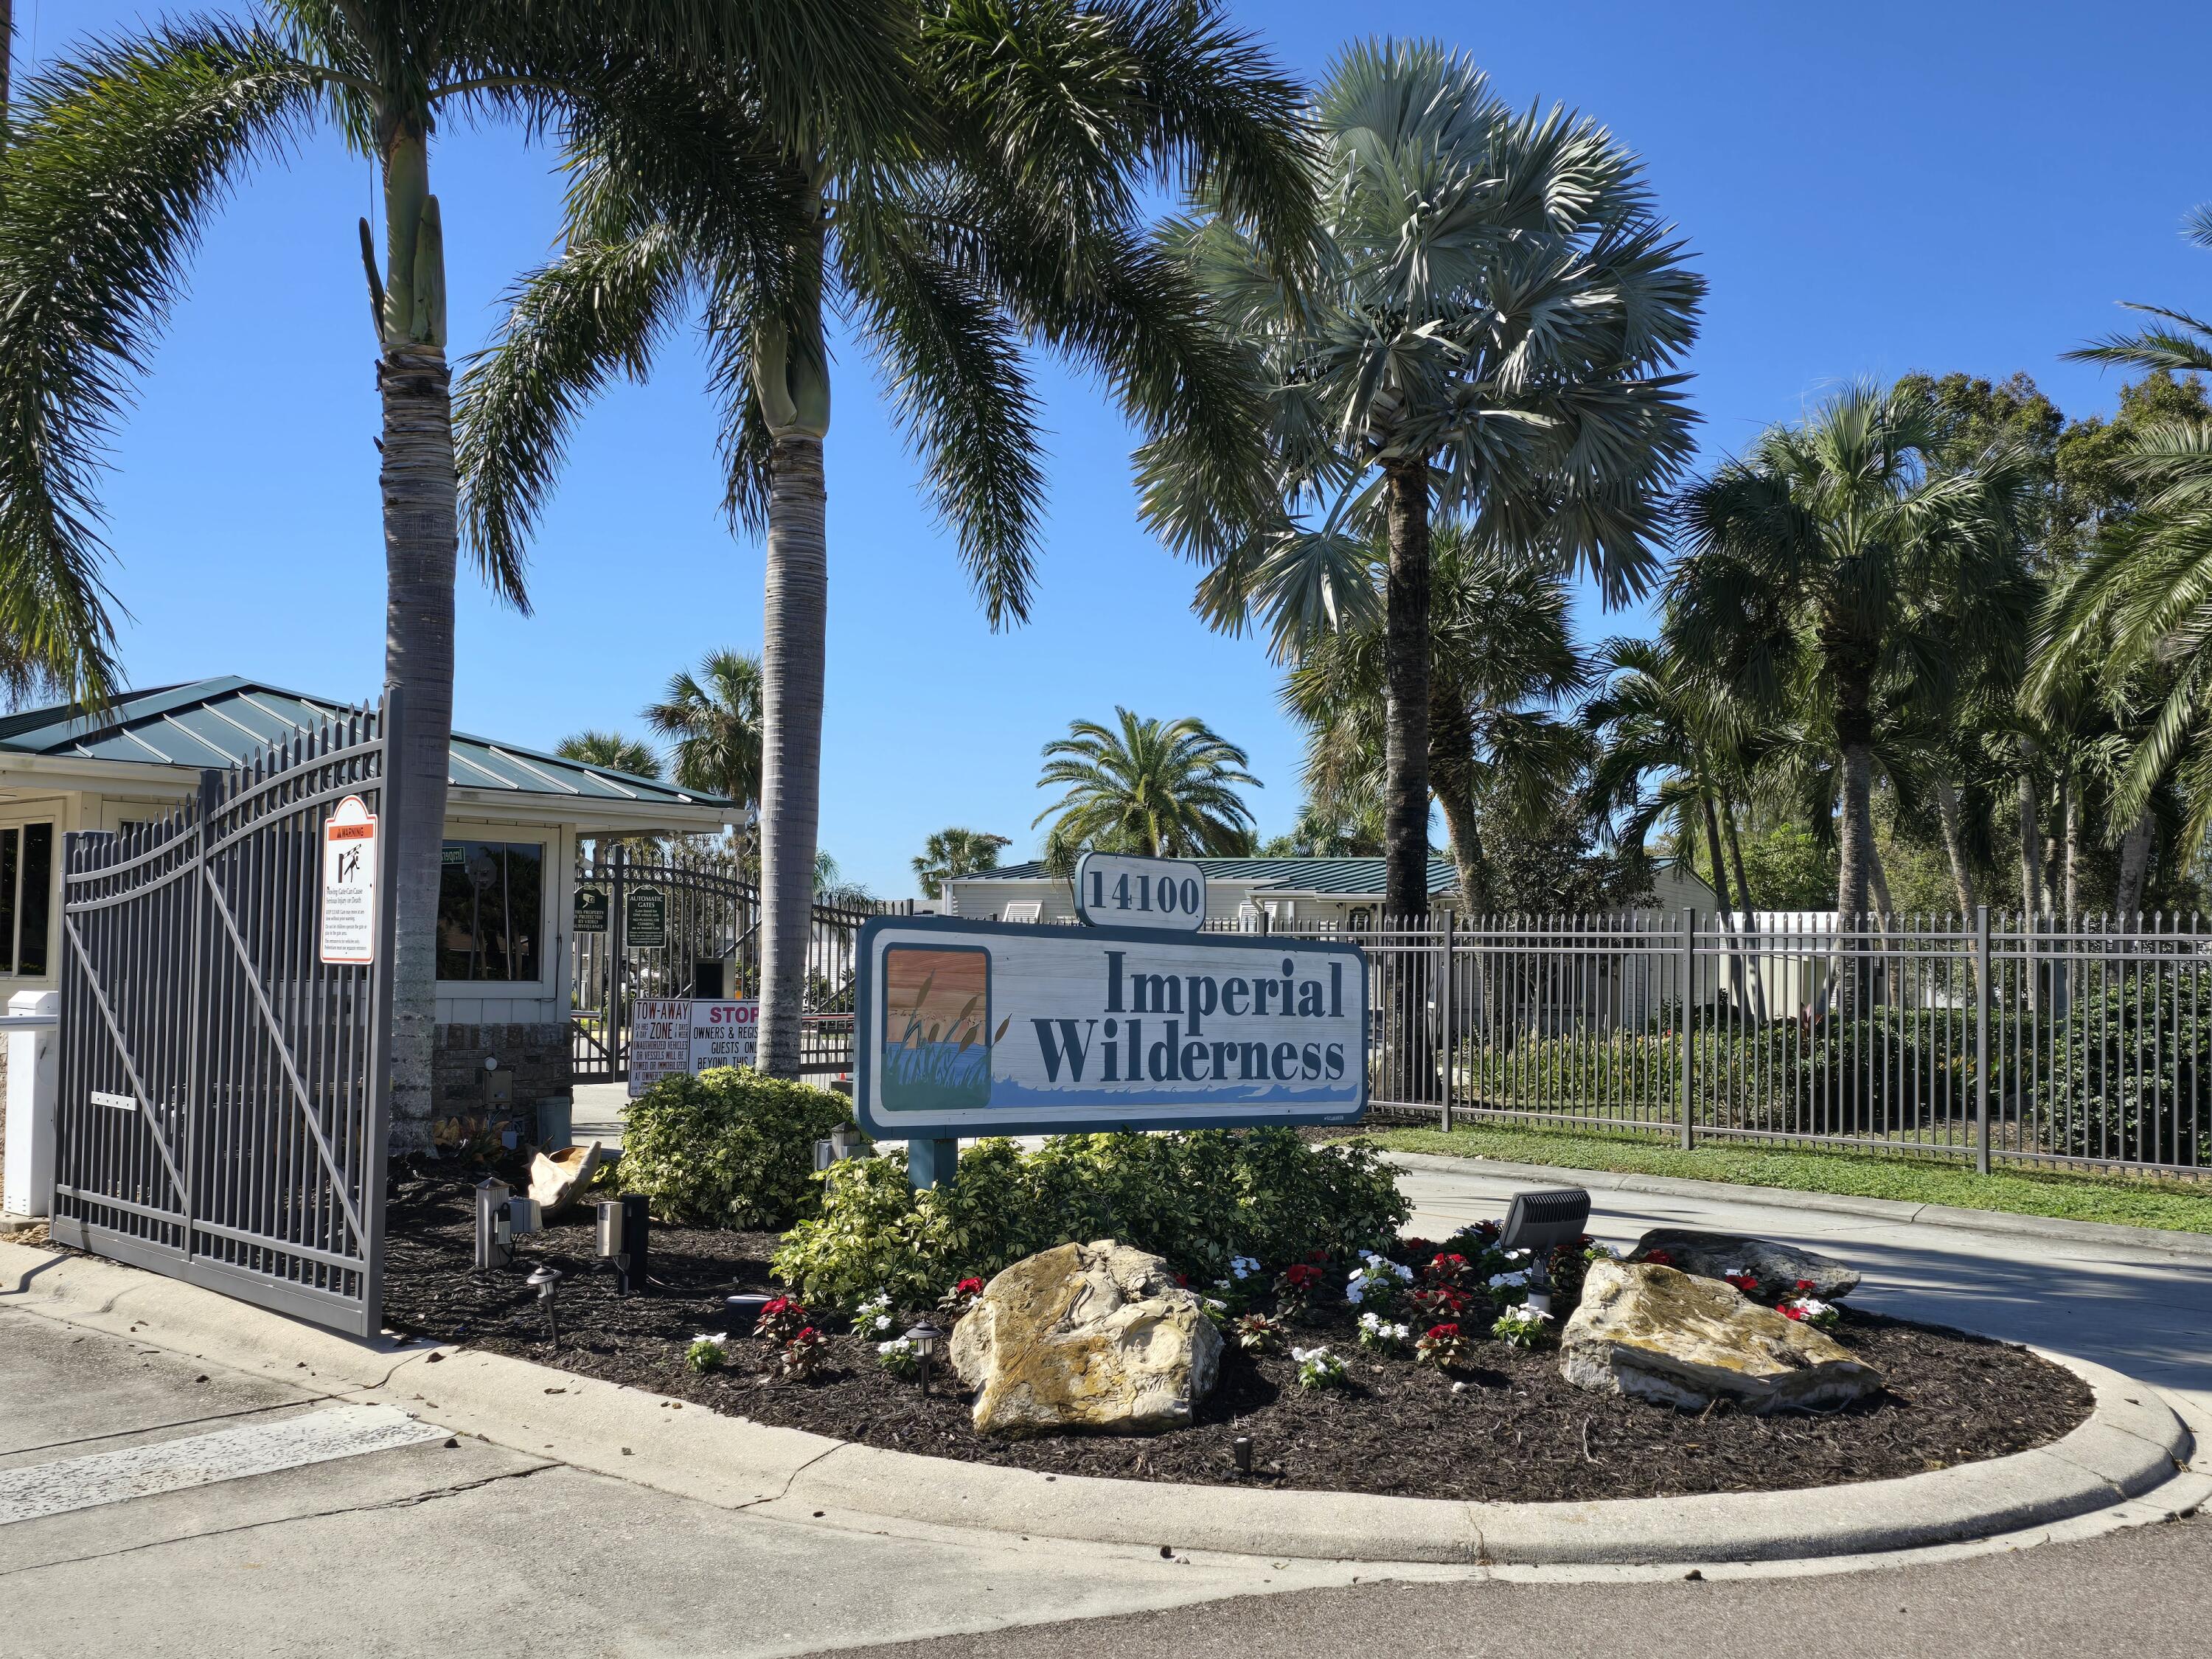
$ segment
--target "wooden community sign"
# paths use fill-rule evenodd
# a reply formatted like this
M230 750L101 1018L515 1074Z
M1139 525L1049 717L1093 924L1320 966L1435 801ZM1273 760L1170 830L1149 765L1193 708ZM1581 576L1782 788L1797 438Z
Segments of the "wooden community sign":
M875 917L864 926L860 942L854 1096L860 1126L876 1138L923 1139L989 1134L1358 1122L1366 1109L1367 962L1356 945L1262 935L1182 932L1189 920L1171 911L1166 928L1125 926L1046 927L937 917ZM1153 864L1152 892L1168 881L1180 900L1194 865L1116 858L1115 865Z

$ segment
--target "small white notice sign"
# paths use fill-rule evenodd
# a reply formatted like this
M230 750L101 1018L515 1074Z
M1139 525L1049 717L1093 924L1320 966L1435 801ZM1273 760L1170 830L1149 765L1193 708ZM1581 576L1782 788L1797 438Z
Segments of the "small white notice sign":
M692 1042L691 999L639 998L632 1005L628 1048L629 1071L628 1094L630 1098L639 1097L662 1078L690 1072Z
M695 1073L712 1067L754 1066L757 1055L758 1000L698 1000L691 1001L690 1070Z
M346 796L324 826L320 923L320 960L326 964L368 964L375 960L379 858L378 821L358 796Z

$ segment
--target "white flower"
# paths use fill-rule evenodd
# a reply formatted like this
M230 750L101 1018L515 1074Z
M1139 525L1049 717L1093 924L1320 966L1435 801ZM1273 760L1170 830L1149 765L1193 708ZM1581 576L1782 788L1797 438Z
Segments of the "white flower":
M1231 1280L1224 1279L1214 1280L1214 1289L1225 1291L1231 1288Z
M718 1333L702 1333L694 1336L691 1342L695 1346L701 1343L711 1344L719 1348L726 1346L728 1339L726 1334Z
M908 1339L901 1337L877 1344L877 1352L880 1354L903 1352L910 1351L913 1346Z
M1451 1392L1455 1395L1464 1393L1468 1385L1464 1380L1453 1382L1451 1385Z
M1490 1288L1513 1288L1525 1286L1528 1281L1528 1273L1525 1270L1518 1272L1498 1274L1488 1279Z
M1241 1281L1260 1272L1261 1265L1257 1260L1248 1256L1237 1255L1232 1257L1230 1266L1231 1275Z
M1787 1305L1794 1307L1808 1318L1817 1318L1832 1311L1832 1304L1816 1297L1808 1296L1792 1299Z
M1364 1300L1367 1281L1363 1275L1354 1274L1348 1282L1345 1295L1347 1302L1357 1304Z
M1749 1276L1741 1266L1723 1268L1722 1275L1723 1279Z

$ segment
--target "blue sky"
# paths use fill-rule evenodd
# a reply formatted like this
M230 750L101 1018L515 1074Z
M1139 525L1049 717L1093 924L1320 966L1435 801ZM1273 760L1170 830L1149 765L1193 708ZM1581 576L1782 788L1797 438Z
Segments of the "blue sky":
M1659 203L1688 239L1712 289L1692 386L1708 457L1729 452L1849 379L1908 371L2029 372L2074 416L2110 409L2115 382L2057 354L2120 322L2123 297L2203 309L2212 261L2178 236L2183 211L2212 195L2211 95L2186 75L2150 71L2212 58L2212 12L2191 4L1588 4L1244 3L1233 7L1301 76L1317 78L1353 23L1371 33L1431 35L1470 50L1510 100L1563 101L1596 116L1645 156ZM1138 528L1128 475L1129 435L1094 385L1042 365L1053 490L1035 620L1012 634L990 634L924 498L863 353L842 355L829 463L832 581L822 839L848 872L886 896L913 891L908 860L928 830L957 822L1036 844L1037 750L1077 716L1197 714L1251 751L1262 832L1285 830L1297 810L1299 740L1276 708L1277 678L1257 644L1212 635L1188 614L1192 575ZM382 592L370 339L354 224L372 200L370 168L330 136L254 179L211 228L139 402L116 440L106 498L127 672L140 686L228 672L348 699L371 694L380 678ZM730 539L718 518L712 416L694 362L675 352L652 386L618 389L590 416L533 554L534 617L501 610L464 578L456 723L479 733L544 747L586 725L629 729L672 669L720 645L758 648L760 550ZM497 129L444 136L433 162L447 228L454 347L465 352L491 329L503 287L550 250L558 202L548 157ZM17 0L18 64L153 14L113 0ZM1594 636L1642 625L1589 604L1583 625Z

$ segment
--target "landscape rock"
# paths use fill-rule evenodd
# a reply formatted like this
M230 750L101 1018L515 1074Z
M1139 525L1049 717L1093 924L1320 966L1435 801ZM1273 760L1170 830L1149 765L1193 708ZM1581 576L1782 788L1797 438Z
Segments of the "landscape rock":
M996 1275L952 1332L950 1360L967 1387L978 1390L972 1417L978 1431L1017 1437L1074 1428L1142 1433L1186 1426L1218 1376L1223 1342L1195 1294L1177 1285L1164 1259L1109 1240L1060 1246L1018 1261Z
M538 1152L533 1159L529 1195L540 1204L542 1215L550 1218L568 1206L587 1186L601 1164L602 1144L595 1140L584 1147L569 1147L552 1153Z
M1848 1296L1861 1283L1859 1273L1839 1261L1787 1244L1731 1234L1662 1228L1645 1232L1627 1258L1642 1261L1656 1249L1663 1249L1670 1259L1667 1264L1683 1272L1710 1279L1722 1279L1727 1271L1738 1268L1756 1277L1762 1294L1777 1297L1794 1293L1799 1280L1811 1281L1813 1297L1832 1302Z
M1562 1375L1576 1385L1695 1411L1723 1398L1753 1413L1792 1408L1827 1409L1841 1407L1882 1387L1884 1377L1824 1333L1753 1301L1723 1282L1656 1264L1604 1261L1592 1264L1583 1283L1579 1305L1561 1334Z

